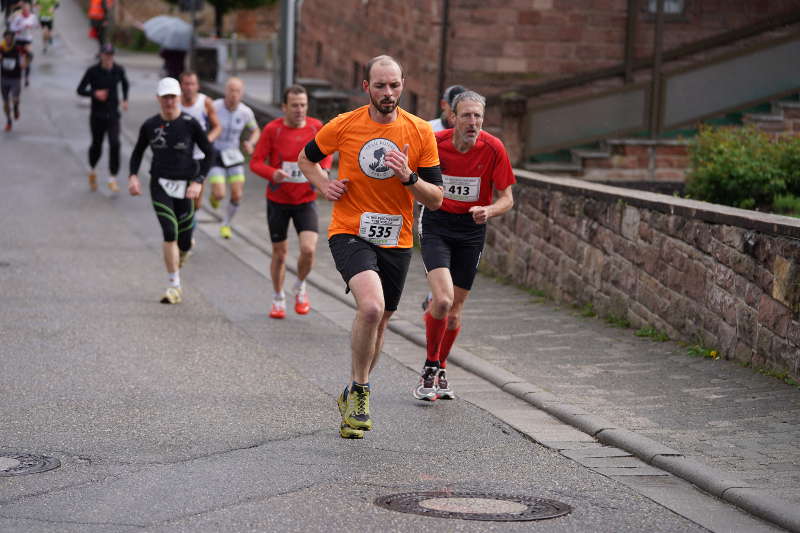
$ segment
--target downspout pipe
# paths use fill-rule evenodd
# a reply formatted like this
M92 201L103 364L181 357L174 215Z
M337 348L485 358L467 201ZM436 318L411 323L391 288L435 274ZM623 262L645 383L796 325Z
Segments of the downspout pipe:
M437 114L438 116L438 101L445 89L446 77L446 67L448 42L449 20L449 14L450 0L442 0L442 17L440 43L439 66L438 77Z

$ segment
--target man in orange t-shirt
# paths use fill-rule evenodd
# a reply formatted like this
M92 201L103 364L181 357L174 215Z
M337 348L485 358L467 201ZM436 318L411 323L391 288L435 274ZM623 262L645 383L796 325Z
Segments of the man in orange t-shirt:
M344 389L337 400L341 416L340 437L361 439L372 426L369 410L369 374L376 365L388 320L398 306L411 256L413 211L415 199L430 210L438 210L443 198L436 141L429 123L397 107L404 85L402 69L397 61L386 55L374 57L366 66L362 87L369 94L370 103L355 110L338 116L323 127L298 156L299 169L334 206L328 234L330 247L336 266L355 298L357 310L353 326L351 346L352 364L352 384ZM340 156L338 180L330 180L317 162L336 151Z

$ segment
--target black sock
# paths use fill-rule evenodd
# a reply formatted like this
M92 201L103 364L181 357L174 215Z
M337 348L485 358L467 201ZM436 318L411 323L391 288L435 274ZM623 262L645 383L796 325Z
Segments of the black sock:
M426 360L425 365L427 367L437 367L437 369L440 365L439 361L434 361Z

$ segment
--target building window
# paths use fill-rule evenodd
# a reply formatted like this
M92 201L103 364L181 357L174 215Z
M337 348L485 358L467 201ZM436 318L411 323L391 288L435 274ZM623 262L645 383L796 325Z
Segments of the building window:
M664 14L670 16L679 16L684 14L686 1L684 0L664 0L663 4L664 6ZM647 5L647 14L655 15L657 11L657 0L648 0Z
M322 44L320 41L316 41L315 52L315 65L318 67L322 65Z
M689 0L664 0L664 22L688 22L687 7ZM646 22L654 23L656 18L657 4L657 0L647 0L641 7L643 18Z

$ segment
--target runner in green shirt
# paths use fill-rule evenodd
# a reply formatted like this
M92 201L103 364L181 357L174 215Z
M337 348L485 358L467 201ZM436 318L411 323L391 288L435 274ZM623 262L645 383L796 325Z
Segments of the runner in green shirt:
M59 6L59 0L37 0L36 4L38 8L38 13L40 25L42 29L43 43L43 52L46 53L49 46L53 44L52 33L55 9Z

